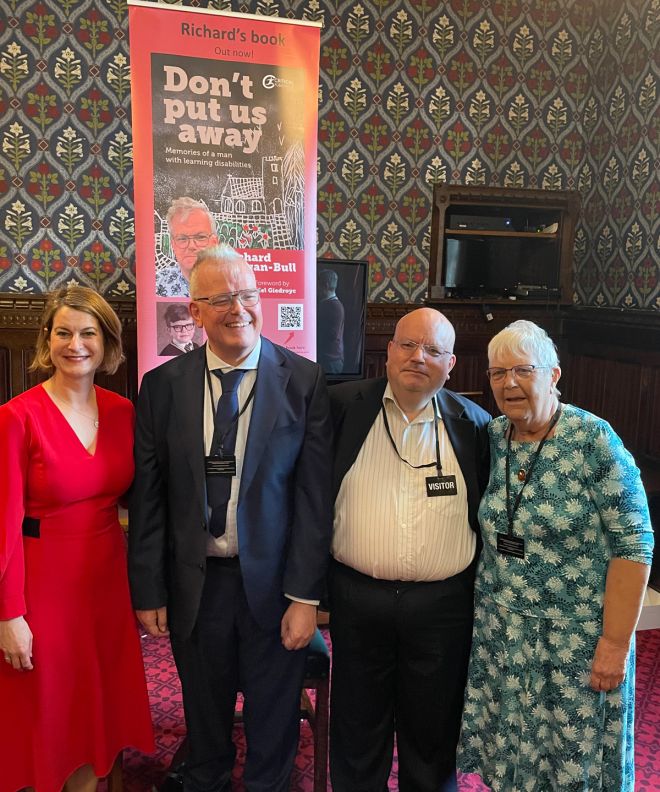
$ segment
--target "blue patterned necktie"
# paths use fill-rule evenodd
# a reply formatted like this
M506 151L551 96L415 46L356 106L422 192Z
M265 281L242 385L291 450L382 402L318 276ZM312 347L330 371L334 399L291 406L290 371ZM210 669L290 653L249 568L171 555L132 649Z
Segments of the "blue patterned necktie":
M219 436L222 440L222 447L221 452L223 456L234 455L237 432L239 406L238 399L238 390L241 380L247 371L240 369L234 369L224 373L219 369L215 369L212 373L220 379L222 386L222 394L217 404L215 425ZM227 508L231 492L232 476L226 475L207 476L207 495L208 503L211 508L210 531L214 537L222 536L225 531ZM220 449L212 448L212 452L220 453Z

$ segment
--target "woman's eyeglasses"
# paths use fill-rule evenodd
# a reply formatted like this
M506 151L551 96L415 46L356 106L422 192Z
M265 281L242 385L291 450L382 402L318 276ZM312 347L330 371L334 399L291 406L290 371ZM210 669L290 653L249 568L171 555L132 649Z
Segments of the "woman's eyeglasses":
M486 374L491 382L500 383L506 378L506 374L510 371L516 380L525 380L530 378L536 370L552 368L549 366L539 366L530 364L528 365L519 365L508 368L491 368L487 369Z

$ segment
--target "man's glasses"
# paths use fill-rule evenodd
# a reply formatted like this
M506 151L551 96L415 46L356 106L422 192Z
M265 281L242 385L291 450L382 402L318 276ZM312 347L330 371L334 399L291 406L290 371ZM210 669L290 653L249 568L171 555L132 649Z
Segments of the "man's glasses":
M182 333L189 332L195 327L193 322L182 324L170 324L168 327L178 333Z
M393 338L393 343L397 345L406 355L412 355L421 347L425 356L436 359L445 355L451 355L452 353L448 351L440 349L433 345L421 344L412 340L398 341Z
M491 382L499 383L505 380L507 372L511 372L513 376L516 380L525 380L530 378L536 370L552 368L549 366L540 366L529 364L527 365L519 365L508 368L491 368L487 369L486 374Z
M232 304L234 299L238 299L242 306L247 308L255 306L259 302L260 296L260 291L257 287L256 289L247 289L234 292L219 294L208 297L204 297L192 298L196 302L205 302L218 311L228 310Z
M172 241L178 246L183 247L188 247L192 241L197 246L205 246L209 241L212 235L210 234L199 233L191 235L180 234L172 237Z

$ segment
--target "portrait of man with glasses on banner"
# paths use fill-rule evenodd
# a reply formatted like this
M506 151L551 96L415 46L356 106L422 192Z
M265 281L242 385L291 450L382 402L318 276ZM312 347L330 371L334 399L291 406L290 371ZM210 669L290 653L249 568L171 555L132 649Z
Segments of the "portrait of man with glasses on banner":
M166 297L188 297L190 276L198 254L202 249L216 245L218 240L215 230L215 220L205 204L189 197L181 197L172 201L166 217L170 240L171 254L174 260L171 264L156 268L156 295Z
M197 348L199 344L195 342L194 338L196 330L188 305L184 303L169 303L164 308L162 315L162 323L159 323L159 347L162 342L162 335L167 332L168 342L159 352L159 356L178 356Z

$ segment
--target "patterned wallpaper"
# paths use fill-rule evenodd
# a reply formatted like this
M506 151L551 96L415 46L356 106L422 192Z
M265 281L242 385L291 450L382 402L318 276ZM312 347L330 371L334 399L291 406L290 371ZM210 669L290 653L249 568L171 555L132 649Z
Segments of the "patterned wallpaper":
M660 309L660 201L659 160L660 0L354 0L331 2L308 0L214 1L183 4L322 21L318 173L318 255L369 258L371 299L380 302L419 302L425 295L432 185L441 182L580 190L583 208L576 236L576 304ZM129 70L126 3L119 0L1 0L0 25L0 291L38 293L75 279L112 296L131 296L135 292Z

